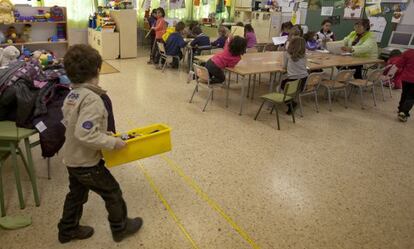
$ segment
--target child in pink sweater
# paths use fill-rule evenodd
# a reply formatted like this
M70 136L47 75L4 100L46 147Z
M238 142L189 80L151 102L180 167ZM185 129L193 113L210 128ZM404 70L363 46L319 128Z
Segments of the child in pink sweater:
M246 48L247 44L246 39L236 35L233 39L229 38L226 43L223 51L219 53L214 55L210 60L208 60L205 66L209 72L211 81L209 83L221 83L225 81L225 75L223 70L228 67L230 68L235 67L240 60L242 55L246 52Z

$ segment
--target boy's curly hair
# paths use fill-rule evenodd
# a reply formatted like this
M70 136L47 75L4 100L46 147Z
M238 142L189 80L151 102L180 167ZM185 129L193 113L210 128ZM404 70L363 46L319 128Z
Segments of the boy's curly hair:
M78 44L70 47L64 57L64 67L66 71L68 78L74 83L85 83L90 80L97 77L102 66L102 59L98 51L89 45Z

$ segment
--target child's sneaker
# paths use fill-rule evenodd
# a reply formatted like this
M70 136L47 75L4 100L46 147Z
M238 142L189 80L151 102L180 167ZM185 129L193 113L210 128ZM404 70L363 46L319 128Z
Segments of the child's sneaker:
M405 113L401 112L398 114L399 121L400 120L402 122L407 122L408 118L408 117Z
M70 242L72 240L82 240L90 238L94 233L94 229L92 227L86 226L79 226L78 229L75 230L69 234L65 235L59 234L58 238L60 242L62 244Z
M125 230L124 230L120 232L115 232L111 235L113 235L113 240L116 242L120 242L127 237L132 235L139 231L143 224L143 222L142 218L138 217L133 219L127 218L126 226Z

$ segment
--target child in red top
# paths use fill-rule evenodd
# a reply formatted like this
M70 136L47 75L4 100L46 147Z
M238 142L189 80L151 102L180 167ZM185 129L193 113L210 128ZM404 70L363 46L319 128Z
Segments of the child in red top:
M394 50L392 51L391 51L389 59L387 61L387 65L385 66L383 75L381 79L385 86L389 86L390 83L394 88L395 89L402 89L401 71L396 65L400 59L401 57L401 51L399 50Z
M402 92L399 107L398 106L399 112L398 116L401 122L406 122L410 115L409 113L412 108L414 104L414 49L408 49L402 54L400 59L396 62L396 66L401 70Z
M164 9L160 7L160 8L157 9L157 20L155 26L151 28L151 29L155 31L155 35L156 41L152 49L152 54L151 59L148 63L152 64L153 63L158 64L160 56L159 53L157 43L158 42L164 43L164 41L162 37L166 31L167 27L167 23L164 19L165 15L165 13Z
M205 66L210 74L210 83L221 83L225 81L225 75L223 70L227 67L231 68L236 66L241 59L241 55L243 55L246 51L247 44L246 39L236 35L233 39L229 38L226 43L223 51L219 53L214 55L210 60L208 60Z

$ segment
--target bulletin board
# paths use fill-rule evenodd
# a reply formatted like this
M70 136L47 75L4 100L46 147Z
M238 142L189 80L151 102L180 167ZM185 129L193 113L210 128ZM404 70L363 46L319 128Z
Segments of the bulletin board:
M335 34L337 40L343 39L346 36L352 31L355 21L356 20L344 19L344 7L335 7L337 0L312 0L308 0L310 4L312 2L320 2L320 7L329 6L334 6L334 8L332 16L339 16L339 24L333 25L333 31ZM392 32L397 28L397 24L391 22L393 14L392 8L395 3L383 3L380 5L384 8L389 8L392 10L388 13L382 13L376 16L381 16L385 18L387 24L385 29L380 43L380 47L386 47ZM307 14L306 24L309 28L309 30L316 31L320 30L321 26L321 22L325 19L329 18L329 16L321 16L321 9L315 9L309 8ZM412 0L410 0L407 10L413 6ZM367 17L364 10L362 15L365 19ZM408 11L404 14L408 15ZM338 1L343 3L344 1ZM365 7L367 6L365 3Z

